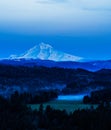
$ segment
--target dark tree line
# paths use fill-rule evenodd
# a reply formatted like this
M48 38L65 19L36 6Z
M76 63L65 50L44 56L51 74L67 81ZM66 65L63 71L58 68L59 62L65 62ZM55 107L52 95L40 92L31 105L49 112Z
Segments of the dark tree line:
M64 109L63 111L57 110L54 109L49 106L48 105L44 111L42 103L39 108L39 110L31 110L30 106L29 108L28 106L16 101L14 102L7 100L0 96L0 130L107 130L111 129L111 122L110 124L111 118L111 107L109 106L99 105L97 109L92 109L94 108L89 109L77 110L72 113L68 114Z
M17 102L15 103L29 104L37 104L47 102L51 100L53 100L57 98L58 96L57 92L53 91L46 91L48 92L44 91L43 91L33 95L34 94L28 93L24 92L26 93L20 93L16 91L8 98L6 99L13 103Z
M87 103L98 104L105 102L107 102L105 103L111 102L111 89L102 89L104 90L99 90L91 92L90 96L86 95L83 100L83 102L87 104Z

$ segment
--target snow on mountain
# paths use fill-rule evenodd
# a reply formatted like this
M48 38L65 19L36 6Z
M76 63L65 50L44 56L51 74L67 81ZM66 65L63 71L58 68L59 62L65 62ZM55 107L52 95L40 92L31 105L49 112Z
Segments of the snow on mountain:
M12 55L11 57L13 60L13 57L19 59L17 58L21 59L23 58L26 59L38 59L45 60L60 61L79 61L83 59L82 57L75 56L59 51L55 50L51 45L43 43L39 43L41 44L35 46L27 51L23 54L19 56Z

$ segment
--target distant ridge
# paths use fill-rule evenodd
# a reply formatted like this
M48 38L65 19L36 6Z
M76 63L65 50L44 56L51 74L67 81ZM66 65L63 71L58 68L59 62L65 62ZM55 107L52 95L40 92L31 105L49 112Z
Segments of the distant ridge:
M4 65L19 66L27 66L25 67L29 66L27 67L41 66L50 68L55 67L59 68L72 69L84 69L90 71L98 71L102 69L103 72L105 69L105 73L107 69L111 69L111 60L101 61L84 62L66 61L59 61L59 62L48 60L32 59L28 59L22 58L20 59L5 59L0 60L0 65Z

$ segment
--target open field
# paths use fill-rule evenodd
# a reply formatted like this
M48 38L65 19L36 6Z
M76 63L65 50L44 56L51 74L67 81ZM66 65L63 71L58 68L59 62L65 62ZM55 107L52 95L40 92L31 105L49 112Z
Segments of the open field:
M74 101L60 100L53 100L55 101L51 101L43 104L44 110L48 104L49 105L53 108L55 109L64 110L65 109L68 113L69 111L69 113L79 109L87 109L91 108L92 105L86 104L84 104L80 101ZM35 105L30 105L33 110L35 109L39 109L40 104L33 104ZM93 105L95 109L97 106L97 105Z

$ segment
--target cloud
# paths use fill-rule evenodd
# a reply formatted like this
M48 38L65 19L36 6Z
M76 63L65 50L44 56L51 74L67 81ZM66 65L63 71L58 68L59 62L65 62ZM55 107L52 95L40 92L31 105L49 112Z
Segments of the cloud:
M82 4L82 8L83 10L96 11L111 11L111 1L109 0L81 0Z
M111 24L111 11L110 13L111 4L110 0L1 0L0 3L0 26L7 28L10 26L11 30L16 28L16 30L23 30L26 32L42 33L46 33L50 32L51 34L54 32L56 33L61 32L61 33L68 32L66 33L72 32L76 32L74 33L80 32L84 32L84 30L86 30L94 32L94 31L102 29L107 27L108 29Z
M36 3L43 4L49 4L62 3L69 1L67 0L36 0Z
M98 7L94 8L95 7L92 8L84 7L81 9L88 11L86 10L91 11L103 11L101 12L106 11L108 12L111 11L111 8L96 8Z

